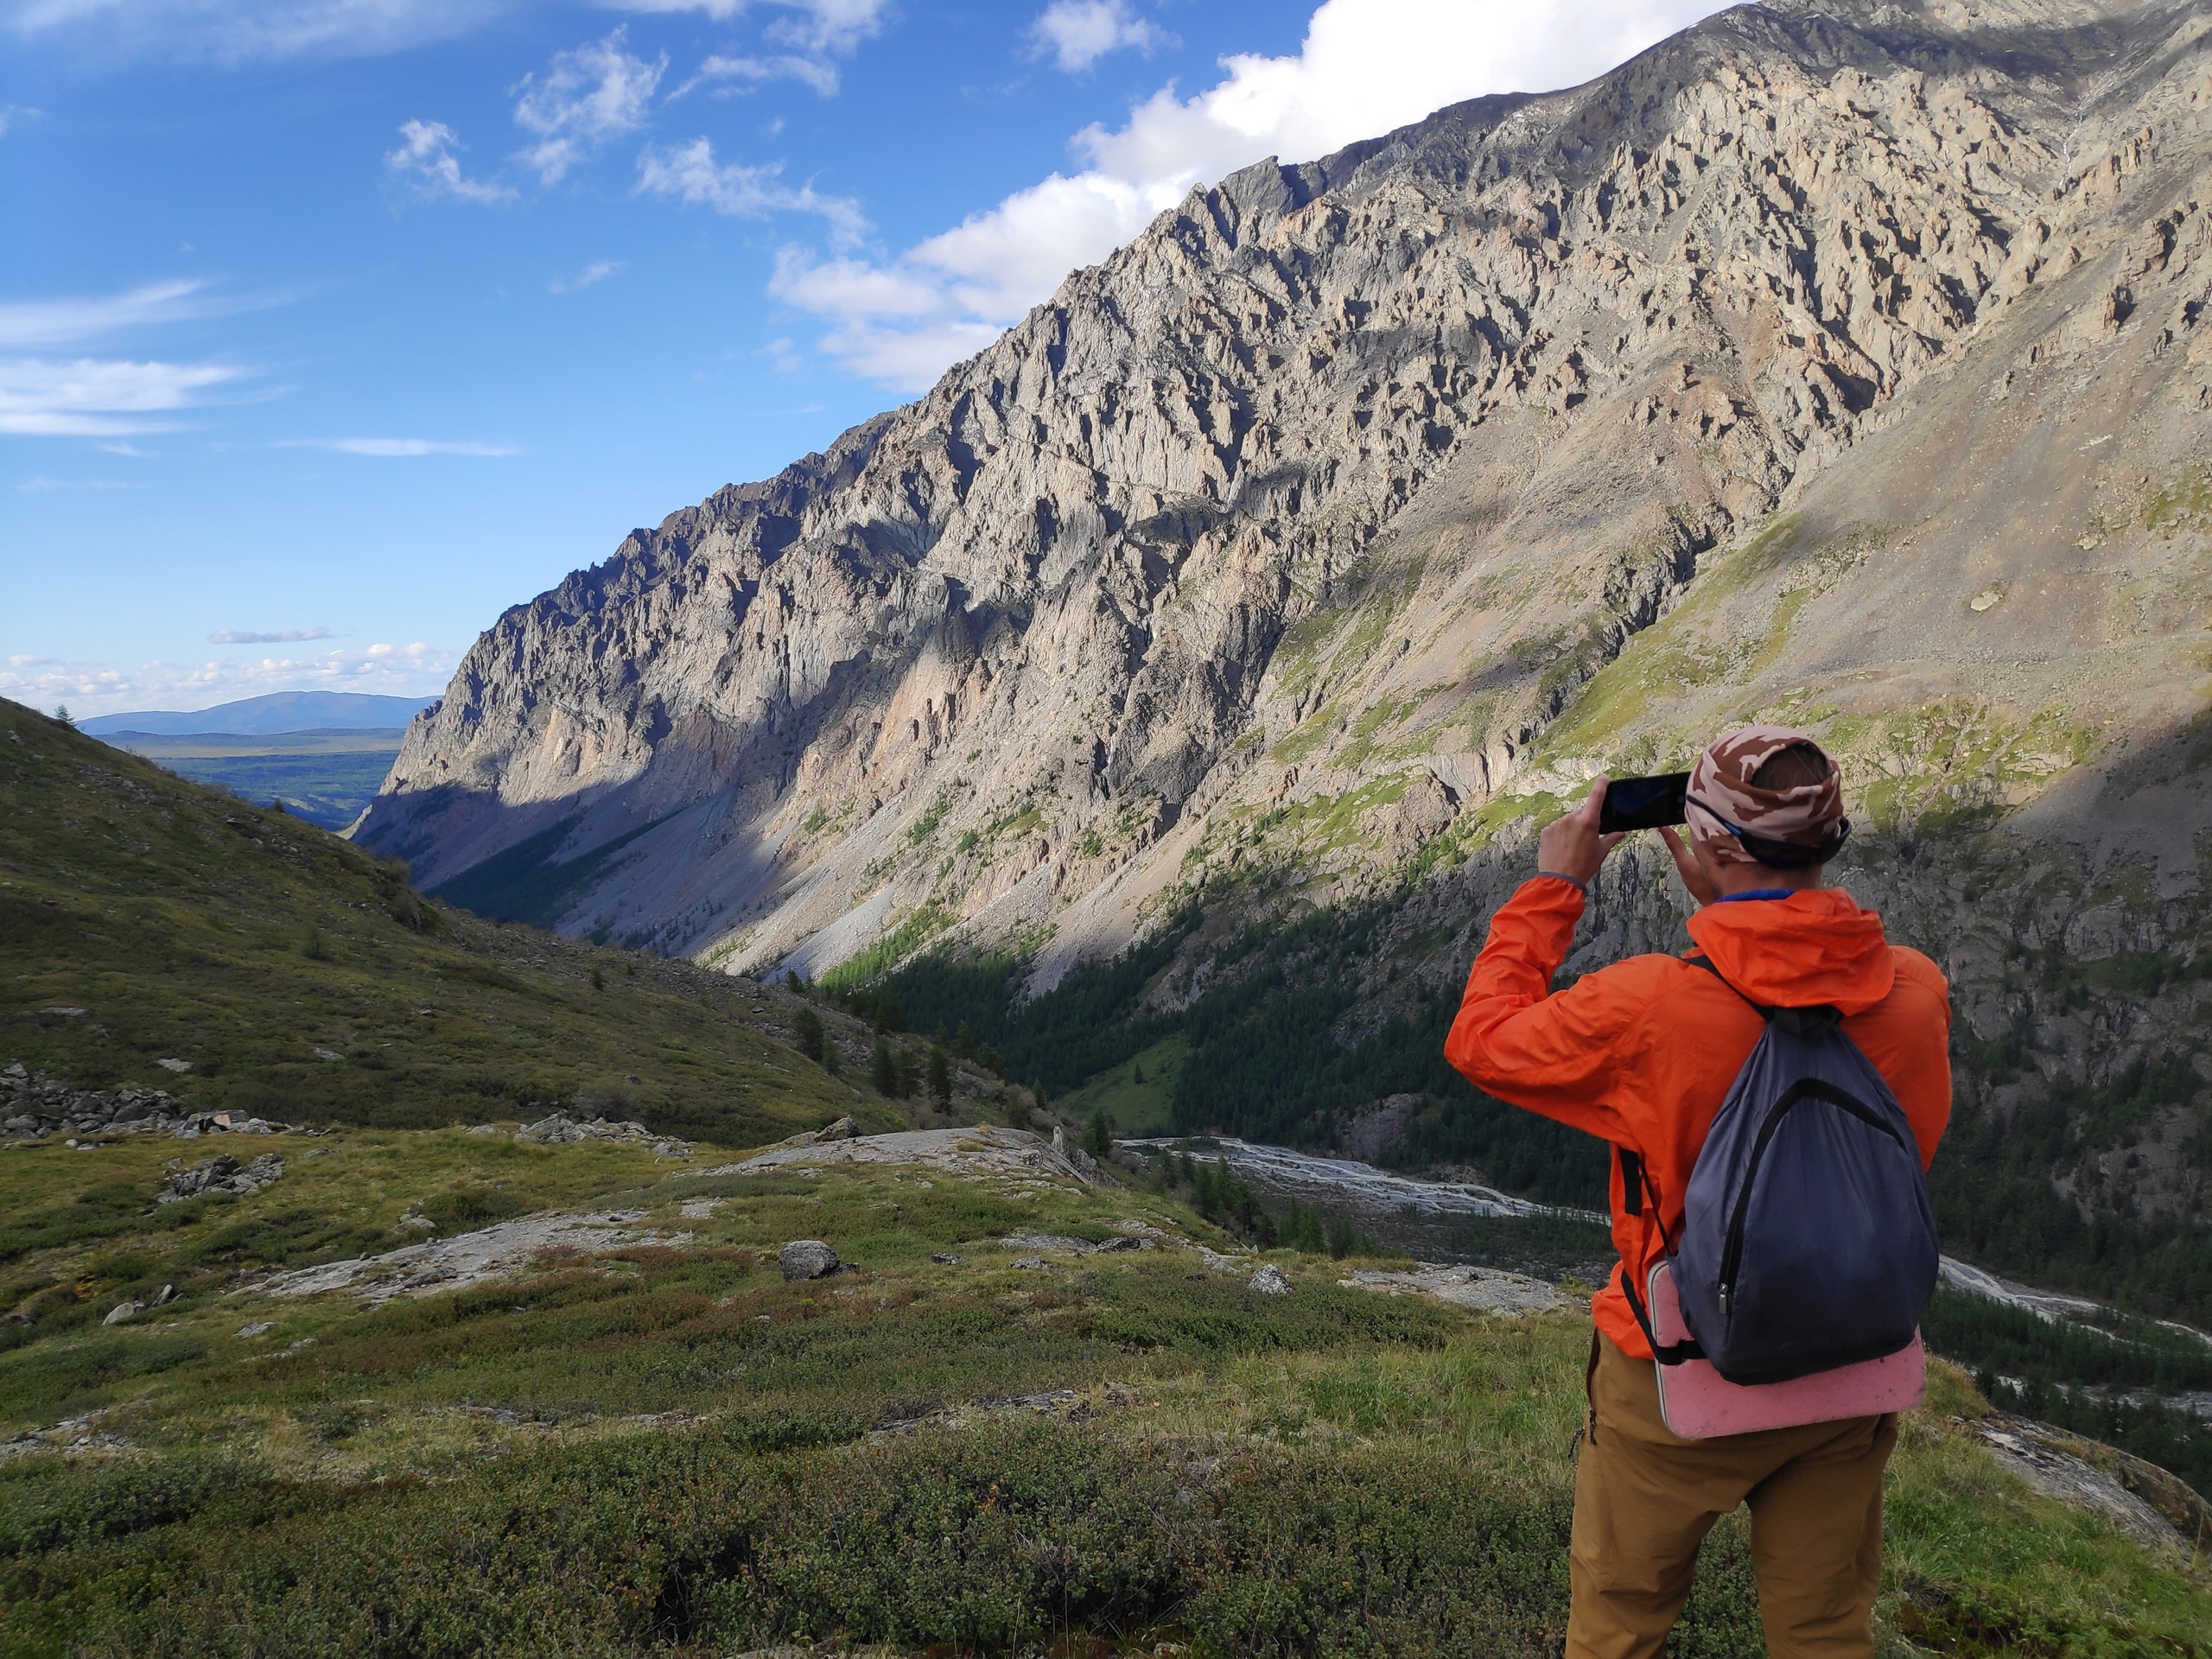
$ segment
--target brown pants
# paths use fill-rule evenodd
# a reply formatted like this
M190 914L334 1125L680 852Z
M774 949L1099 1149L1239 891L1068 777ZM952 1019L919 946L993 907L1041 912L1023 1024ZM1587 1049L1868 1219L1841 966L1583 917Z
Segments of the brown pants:
M1691 1442L1673 1435L1659 1415L1654 1363L1631 1357L1599 1335L1590 1380L1592 1429L1580 1456L1571 1548L1572 1605L1566 1651L1568 1659L1634 1659L1659 1655L1691 1589L1699 1545L1717 1520L1748 1500L1760 1612L1770 1653L1777 1659L1867 1659L1873 1652L1870 1618L1880 1574L1883 1471L1897 1437L1895 1416L1878 1416Z

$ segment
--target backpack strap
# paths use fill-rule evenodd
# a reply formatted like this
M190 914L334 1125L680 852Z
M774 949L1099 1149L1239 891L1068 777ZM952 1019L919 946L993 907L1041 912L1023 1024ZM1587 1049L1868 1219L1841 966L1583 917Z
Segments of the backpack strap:
M1709 957L1700 954L1681 958L1687 964L1707 971L1754 1009L1767 1024L1791 1036L1809 1040L1823 1039L1840 1025L1843 1016L1840 1009L1826 1004L1799 1007L1779 1007L1761 1004L1729 982Z
M1624 1262L1621 1275L1622 1287L1632 1314L1652 1351L1656 1362L1663 1365L1676 1365L1691 1359L1705 1359L1707 1356L1700 1344L1693 1338L1675 1344L1663 1344L1657 1338L1653 1323L1633 1284Z
M1615 1147L1624 1184L1624 1210L1629 1216L1642 1217L1646 1213L1644 1201L1648 1194L1651 1221L1659 1224L1662 1246L1670 1258L1675 1251L1663 1226L1663 1213L1656 1188L1640 1154L1624 1145ZM1655 1328L1624 1261L1621 1274L1623 1289L1631 1312L1659 1363L1677 1364L1686 1360L1705 1358L1704 1351L1694 1339L1664 1344L1656 1338Z

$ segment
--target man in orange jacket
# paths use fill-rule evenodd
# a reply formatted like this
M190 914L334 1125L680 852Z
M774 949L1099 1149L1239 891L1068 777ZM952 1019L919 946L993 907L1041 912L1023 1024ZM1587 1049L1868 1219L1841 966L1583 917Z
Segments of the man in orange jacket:
M1612 1235L1622 1264L1594 1301L1589 1426L1577 1471L1567 1659L1621 1659L1659 1654L1691 1587L1699 1544L1717 1519L1748 1500L1762 1620L1772 1655L1862 1659L1873 1652L1870 1616L1879 1582L1882 1473L1897 1437L1894 1417L1872 1417L1694 1441L1675 1437L1661 1420L1651 1349L1624 1291L1624 1275L1638 1287L1681 1225L1688 1181L1716 1112L1764 1029L1754 1007L1837 1007L1842 1026L1886 1079L1910 1121L1924 1164L1932 1159L1950 1109L1948 982L1925 956L1886 943L1879 918L1823 881L1809 849L1838 844L1842 782L1834 764L1807 735L1755 727L1721 737L1702 753L1692 775L1685 839L1662 830L1697 908L1685 957L1640 955L1583 976L1560 994L1550 993L1601 862L1622 836L1599 832L1604 779L1580 807L1541 832L1538 871L1495 913L1446 1046L1452 1065L1489 1095L1595 1135L1616 1148L1611 1182Z

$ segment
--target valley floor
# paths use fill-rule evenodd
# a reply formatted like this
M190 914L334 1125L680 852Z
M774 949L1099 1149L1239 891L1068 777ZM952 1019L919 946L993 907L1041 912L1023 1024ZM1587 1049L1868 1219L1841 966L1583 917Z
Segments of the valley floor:
M885 1644L903 1652L1549 1653L1564 1625L1567 1519L1588 1322L1578 1304L1516 1318L1468 1312L1375 1276L1410 1264L1272 1251L1289 1294L1253 1288L1259 1258L1142 1179L1086 1185L1049 1154L899 1163L805 1159L734 1171L709 1147L678 1160L641 1143L530 1144L451 1129L251 1138L285 1168L257 1190L153 1204L180 1150L202 1159L224 1147L139 1135L78 1151L54 1141L0 1153L0 1239L14 1306L66 1302L64 1316L1 1327L0 1648L19 1653L736 1653L779 1643ZM2212 1572L2155 1524L2040 1494L1962 1372L1943 1367L1891 1471L1885 1651L2113 1655L2212 1652ZM1709 1544L1677 1650L1702 1656L1761 1652L1741 1520L1730 1519ZM524 1215L571 1217L454 1280L410 1281L372 1261L309 1281L279 1272L517 1226ZM829 1241L848 1270L786 1283L775 1252L802 1237Z

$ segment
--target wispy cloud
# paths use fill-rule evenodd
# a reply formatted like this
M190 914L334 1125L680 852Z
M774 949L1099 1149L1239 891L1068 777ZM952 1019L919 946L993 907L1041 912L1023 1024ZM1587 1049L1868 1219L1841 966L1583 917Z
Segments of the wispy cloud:
M351 455L381 458L408 458L436 455L501 458L523 454L518 446L466 441L449 442L410 438L342 437L281 440L276 447L317 449Z
M81 359L69 361L16 357L0 359L0 435L111 438L172 429L175 420L153 418L194 407L205 390L238 379L244 372L231 365Z
M549 284L549 291L557 295L586 289L618 273L625 268L627 261L596 261L588 264L572 276L554 278Z
M22 480L15 486L21 493L42 493L83 491L98 492L126 490L149 487L144 481L95 478L60 479L44 476L32 476Z
M66 701L78 715L163 707L190 707L277 690L323 690L407 695L434 694L444 685L455 666L454 652L419 641L406 645L378 643L359 649L297 655L218 658L200 663L148 662L130 669L108 663L22 654L0 660L0 696L41 708Z
M312 629L261 632L226 628L208 634L209 643L221 645L240 645L308 642L332 638L332 630L325 625Z
M15 0L0 11L6 27L21 37L60 39L102 55L159 53L176 57L228 60L313 56L325 59L381 54L467 33L511 8L513 0Z
M385 156L387 171L408 180L425 197L448 196L486 206L511 200L516 193L507 188L464 176L455 151L461 147L455 133L443 123L410 119L399 128L403 144Z
M143 284L115 295L0 302L0 348L35 348L66 345L132 329L217 317L283 303L286 296L227 295L215 292L220 284L208 279L176 279Z
M810 52L849 54L861 41L879 33L893 10L893 0L770 0L781 12L763 32L772 41ZM748 0L607 0L617 9L645 13L689 12L702 14L716 21L732 21L748 10Z
M677 199L688 205L705 206L728 218L766 219L779 212L817 215L828 224L833 245L849 245L865 234L868 224L853 200L818 194L810 183L795 189L779 183L781 163L716 165L709 139L702 137L678 149L658 152L649 147L639 156L638 193Z
M601 40L556 54L543 77L528 77L520 86L514 118L524 130L537 134L540 141L518 157L548 185L556 182L575 164L608 139L641 127L668 62L665 54L652 64L626 51L626 29L618 28Z
M891 0L769 0L779 10L761 32L767 45L785 49L756 54L712 55L670 96L672 101L703 86L715 87L715 96L730 96L777 79L797 79L825 98L838 92L841 75L835 60L850 56L862 42L880 32L892 12ZM698 12L721 22L732 20L747 10L747 0L606 0L621 9L645 12Z
M819 59L791 54L757 57L711 55L670 97L672 101L702 86L714 88L712 96L723 97L751 91L762 85L779 79L797 79L824 97L834 96L840 88L840 74L836 64Z
M1056 0L1030 26L1027 35L1037 52L1052 55L1061 70L1071 73L1084 72L1113 52L1133 48L1147 54L1166 42L1166 36L1154 23L1134 12L1126 0Z
M0 137L4 137L14 127L27 120L40 118L43 112L34 107L10 104L0 105Z

